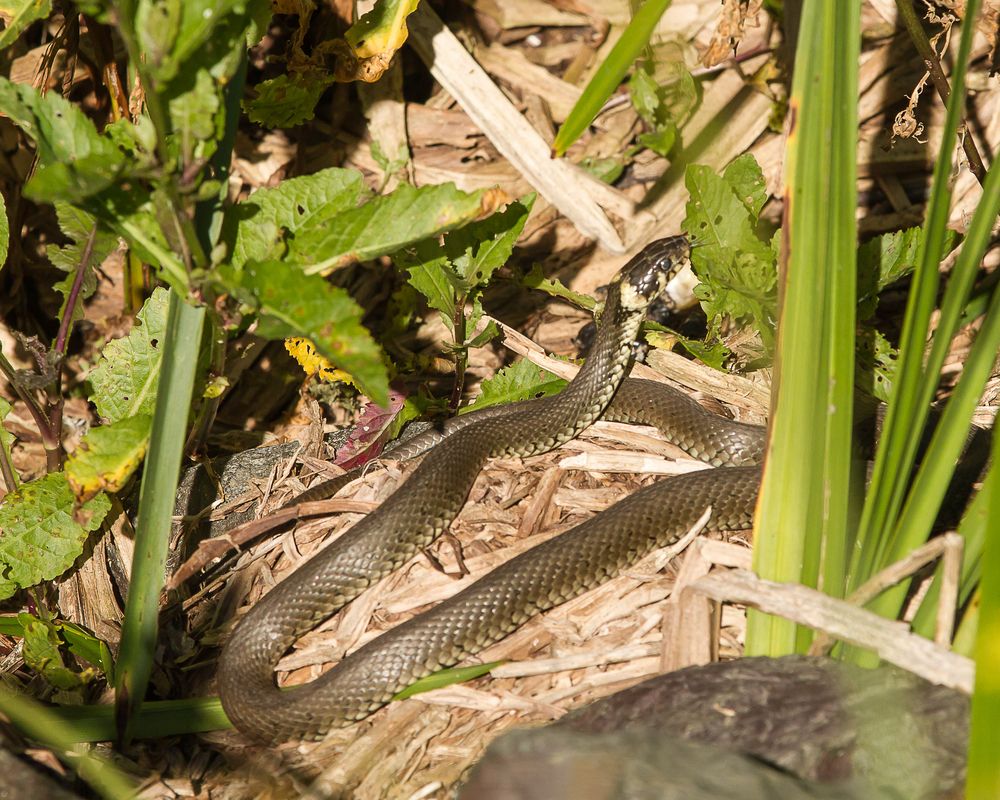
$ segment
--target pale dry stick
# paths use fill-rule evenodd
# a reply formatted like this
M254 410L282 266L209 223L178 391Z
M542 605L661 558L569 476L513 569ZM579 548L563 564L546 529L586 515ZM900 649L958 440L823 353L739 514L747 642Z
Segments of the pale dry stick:
M434 77L458 102L504 157L521 172L529 183L587 236L597 239L604 248L615 253L624 253L626 248L602 209L589 193L589 184L583 182L567 162L550 157L550 148L429 6L423 2L408 19L411 43Z
M912 575L925 566L938 559L942 559L942 590L938 611L935 643L945 647L950 643L955 609L957 605L958 579L961 563L963 540L957 533L946 533L933 539L877 573L846 598L845 602L858 607L862 607L886 590ZM825 655L833 644L832 639L828 634L821 633L816 636L809 649L809 655ZM947 624L942 621L942 610L950 616Z
M677 383L705 393L722 401L757 414L767 409L768 395L761 387L738 375L720 373L712 368L659 349L650 355L652 361L669 365L673 379L668 381L662 373L642 364L633 364L631 376L669 384ZM548 356L538 344L504 323L487 315L483 315L472 334L477 337L492 321L503 334L503 343L508 349L560 377L569 381L579 369L577 365Z
M739 603L830 634L846 643L874 651L881 659L937 684L947 686L971 695L974 682L975 665L972 660L943 648L909 630L907 624L891 620L804 586L771 582L760 578L752 572L738 569L706 575L688 587L721 603Z

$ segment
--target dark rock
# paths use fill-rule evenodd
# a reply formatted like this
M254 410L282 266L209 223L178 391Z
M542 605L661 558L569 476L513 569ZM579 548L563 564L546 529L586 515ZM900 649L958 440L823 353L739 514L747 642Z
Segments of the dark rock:
M699 797L905 798L911 800L942 798L963 784L968 722L968 697L895 668L863 669L827 659L794 656L779 659L751 658L686 669L658 677L590 705L541 730L515 732L498 740L490 749L461 795L462 800L514 798ZM500 793L519 782L540 786L545 775L562 777L565 764L587 771L587 764L605 763L595 753L616 753L617 769L599 768L607 781L594 781L592 794L559 795L550 785L541 792ZM621 793L637 773L654 780L657 794ZM709 744L707 749L678 746L683 740ZM607 785L615 785L617 794L604 794ZM498 787L494 793L481 788L490 784ZM518 762L535 776L524 776ZM716 759L709 775L703 770Z

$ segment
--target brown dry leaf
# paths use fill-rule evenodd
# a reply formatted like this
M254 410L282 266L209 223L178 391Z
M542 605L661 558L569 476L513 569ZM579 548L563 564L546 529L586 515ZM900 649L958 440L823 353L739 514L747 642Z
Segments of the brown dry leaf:
M703 65L707 68L713 67L725 61L734 54L743 38L746 27L760 27L759 16L763 0L725 0L720 13L716 31L702 59Z

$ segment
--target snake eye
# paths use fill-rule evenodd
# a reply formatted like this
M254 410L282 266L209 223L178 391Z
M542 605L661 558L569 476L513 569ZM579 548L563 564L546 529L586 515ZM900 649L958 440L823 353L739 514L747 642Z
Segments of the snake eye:
M660 294L671 277L675 274L688 262L691 248L690 241L686 236L680 235L656 240L650 243L626 265L622 272L623 279L638 295L650 301Z

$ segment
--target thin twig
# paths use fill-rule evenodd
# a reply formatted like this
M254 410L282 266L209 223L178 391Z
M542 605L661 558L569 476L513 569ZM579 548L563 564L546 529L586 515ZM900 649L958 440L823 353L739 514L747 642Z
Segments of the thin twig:
M47 466L50 471L59 470L64 455L62 443L62 427L64 403L62 392L62 379L64 358L76 308L79 301L86 273L90 267L99 228L95 222L86 241L66 302L53 350L56 355L55 374L46 391L47 400L46 405L47 431L41 431L46 452Z
M943 102L947 103L951 93L949 83L944 73L938 56L930 42L914 9L911 0L895 0L901 18L914 45L929 72L931 80ZM960 125L961 140L970 169L981 185L985 182L986 168L972 137L963 115ZM973 24L973 20L966 20L963 24Z
M466 344L466 327L465 306L467 297L463 295L457 301L454 316L452 321L454 330L455 352L455 363L456 377L449 403L449 409L452 414L456 413L461 403L464 386L468 355L468 348Z

